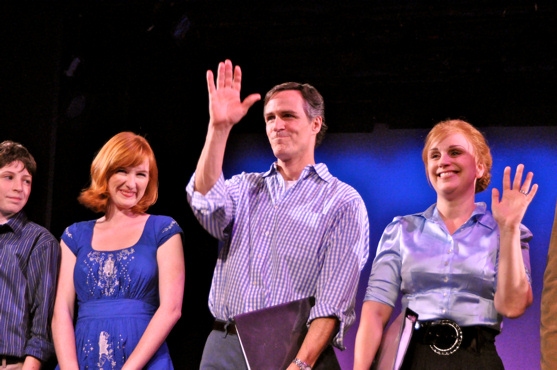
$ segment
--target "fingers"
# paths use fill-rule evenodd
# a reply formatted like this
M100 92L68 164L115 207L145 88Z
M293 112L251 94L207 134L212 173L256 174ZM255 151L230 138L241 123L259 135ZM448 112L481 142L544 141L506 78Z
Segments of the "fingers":
M242 74L240 66L236 65L234 69L233 79L232 84L233 82L233 88L239 91L241 88Z
M504 170L503 177L503 186L502 188L504 192L506 189L510 189L510 178L511 168L508 166L506 166Z
M527 198L529 202L531 202L535 196L537 192L538 188L538 184L534 184L531 188L527 195Z
M232 87L233 79L233 68L232 63L231 61L227 59L224 63L224 72L225 76L224 87Z
M514 178L513 185L513 189L515 189L521 191L522 191L521 185L522 181L523 172L524 170L524 166L523 164L519 164L516 169L516 172Z
M208 70L206 74L207 86L209 94L209 95L213 94L216 88L215 85L214 80L214 76L212 71L210 70Z
M226 79L225 72L225 62L220 62L218 66L217 79L217 89L222 89L225 85L225 77Z
M517 191L526 197L528 203L531 202L537 191L538 187L537 183L532 185L533 176L534 176L533 172L528 172L525 177L523 182L524 168L524 164L519 164L516 169L516 172L512 183L512 187L511 189L510 176L511 170L509 166L505 167L503 178L503 191Z
M538 186L537 184L532 185L533 176L534 176L533 172L528 172L525 178L523 183L522 179L524 171L524 164L518 164L513 184L513 188L521 193L527 197L530 202L536 194Z
M239 91L241 88L242 73L239 66L233 66L231 61L227 59L223 62L219 63L217 71L217 77L216 86L213 80L214 76L212 71L207 71L207 80L209 93L213 93L215 89L220 89L228 87L232 88ZM211 79L211 82L208 80Z
M500 198L500 193L498 189L494 188L492 190L492 208L494 204L495 205L499 204Z

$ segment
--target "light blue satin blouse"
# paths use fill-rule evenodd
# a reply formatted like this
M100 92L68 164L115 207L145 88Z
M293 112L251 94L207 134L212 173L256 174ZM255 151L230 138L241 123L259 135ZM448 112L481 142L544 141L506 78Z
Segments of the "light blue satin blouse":
M441 219L435 204L429 207L425 212L404 216L397 216L386 228L379 243L376 256L373 263L364 300L371 300L383 303L394 307L400 292L402 293L402 306L410 308L419 314L419 320L451 319L462 326L485 325L500 330L502 318L495 309L493 300L496 286L499 245L499 229L491 213L487 211L485 202L478 202L469 220L458 229L454 234L450 235ZM529 252L529 242L533 235L525 226L521 225L521 242L524 265L529 281L531 281Z

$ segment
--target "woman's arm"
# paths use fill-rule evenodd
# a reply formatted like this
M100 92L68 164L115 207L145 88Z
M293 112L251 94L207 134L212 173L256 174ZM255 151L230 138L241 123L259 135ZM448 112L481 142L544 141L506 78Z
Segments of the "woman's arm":
M529 204L533 200L538 188L537 183L531 186L533 175L532 171L528 173L523 184L522 179L524 167L521 163L517 168L512 187L510 177L511 167L505 167L503 178L503 187L501 199L498 189L493 189L492 196L492 207L493 215L498 224L500 232L500 246L497 275L497 285L494 300L495 308L501 315L512 318L518 317L523 314L533 301L532 289L525 271L520 238L520 224Z
M382 337L383 331L392 313L393 309L391 306L381 303L373 301L364 301L362 308L360 321L356 337L354 359L354 370L369 370L379 347Z
M61 263L53 314L52 325L53 338L57 359L61 370L67 370L78 369L73 320L74 315L75 291L73 276L74 269L76 262L76 257L71 251L65 243L61 240Z
M159 274L159 287L160 305L150 322L136 347L122 368L122 370L139 370L143 368L161 346L181 315L185 276L185 268L182 243L180 234L176 234L159 247L157 254L157 259Z

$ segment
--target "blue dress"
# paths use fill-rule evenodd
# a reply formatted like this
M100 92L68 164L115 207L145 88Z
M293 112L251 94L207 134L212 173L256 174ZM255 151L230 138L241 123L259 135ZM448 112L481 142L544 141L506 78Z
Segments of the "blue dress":
M63 241L76 256L76 263L74 271L74 281L78 305L75 332L77 357L80 369L111 370L121 368L136 346L159 305L157 249L172 236L183 231L171 217L150 215L146 223L140 239L135 245L124 249L112 251L93 251L91 244L95 220L76 223L67 228L62 236ZM155 370L164 370L173 369L167 346L164 342L144 369Z

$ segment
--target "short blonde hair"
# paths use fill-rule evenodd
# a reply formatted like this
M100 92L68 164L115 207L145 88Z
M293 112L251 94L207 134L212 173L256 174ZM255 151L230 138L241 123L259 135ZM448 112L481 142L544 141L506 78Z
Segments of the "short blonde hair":
M430 148L433 143L441 140L449 135L456 133L462 133L471 144L474 149L475 158L477 164L483 164L485 169L483 176L476 181L475 193L478 193L486 189L489 185L491 178L491 172L493 161L488 143L483 134L472 125L465 121L457 119L449 119L438 123L431 129L426 138L424 147L422 153L422 159L426 168L427 175L428 153Z
M144 194L140 200L131 210L136 213L143 213L152 205L156 202L158 195L158 170L153 150L145 138L132 132L121 132L110 139L100 150L92 162L90 172L91 178L91 182L90 186L82 191L78 198L80 203L97 213L106 212L109 201L108 181L113 174L120 168L138 166L147 158L149 163L149 181Z

